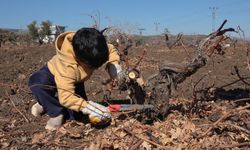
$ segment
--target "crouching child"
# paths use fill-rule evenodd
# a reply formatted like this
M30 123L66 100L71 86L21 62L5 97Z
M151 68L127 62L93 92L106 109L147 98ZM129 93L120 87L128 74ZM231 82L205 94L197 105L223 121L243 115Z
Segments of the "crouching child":
M65 120L80 120L87 115L91 123L96 124L105 124L110 122L111 118L110 112L106 107L95 102L87 99L84 87L84 82L89 79L95 69L99 69L103 64L107 64L108 71L112 79L118 78L122 70L119 64L119 56L117 51L113 45L107 44L104 35L99 31L93 28L83 28L75 32L66 32L58 36L55 43L56 51L56 55L51 58L47 63L47 64L33 74L31 76L28 84L37 101L31 108L31 112L34 116L38 116L46 112L50 118L47 122L45 128L49 130L55 130L61 126Z

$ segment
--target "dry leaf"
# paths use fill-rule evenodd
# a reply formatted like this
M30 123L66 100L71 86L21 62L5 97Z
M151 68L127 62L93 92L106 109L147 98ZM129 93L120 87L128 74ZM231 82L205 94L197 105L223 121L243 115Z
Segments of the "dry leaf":
M141 147L145 150L152 150L152 145L145 141L141 144Z
M161 138L161 142L165 145L169 144L169 143L173 142L173 141L172 137L165 136Z
M184 129L185 131L194 132L195 130L195 125L190 121L186 121L184 125Z
M247 136L243 133L241 133L240 137L241 135L241 139L242 137L245 141L249 141L250 139L247 137L249 136Z
M2 148L2 149L6 148L11 144L7 142L4 142L0 144L0 148Z
M123 138L128 134L126 132L122 131L121 131L119 135L122 139Z
M61 127L57 130L57 134L59 132L63 134L64 136L67 132L67 131L63 126Z
M100 137L98 137L100 136L96 137L96 140L92 142L88 148L86 149L89 150L97 150L101 149L102 142Z
M39 133L34 133L32 140L32 144L40 143L45 137L45 134L41 132Z
M84 135L86 136L94 130L95 129L91 128L87 130L84 132Z
M172 140L174 140L181 136L183 134L181 129L179 128L174 129L176 130L171 129L173 130L170 130Z

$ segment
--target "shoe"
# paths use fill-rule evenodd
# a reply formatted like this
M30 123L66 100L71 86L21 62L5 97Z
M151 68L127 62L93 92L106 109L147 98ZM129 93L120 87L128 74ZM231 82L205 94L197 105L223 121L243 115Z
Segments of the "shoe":
M39 103L35 103L32 107L31 110L31 114L36 117L39 116L41 116L42 113L44 113L44 109L43 108Z
M51 117L48 121L45 127L45 129L52 131L54 131L58 129L58 128L62 126L63 122L63 115L61 114L56 117L51 118L53 117Z

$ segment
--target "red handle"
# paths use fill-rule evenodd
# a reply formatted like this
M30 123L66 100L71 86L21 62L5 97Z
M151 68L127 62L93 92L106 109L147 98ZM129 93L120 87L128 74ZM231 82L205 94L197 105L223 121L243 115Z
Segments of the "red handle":
M113 105L109 105L108 108L110 112L119 112L121 108L121 105L119 104L111 104Z

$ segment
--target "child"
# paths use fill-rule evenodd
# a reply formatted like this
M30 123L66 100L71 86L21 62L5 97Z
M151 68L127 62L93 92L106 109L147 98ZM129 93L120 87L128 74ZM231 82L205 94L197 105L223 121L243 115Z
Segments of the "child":
M45 112L49 115L50 118L46 124L45 128L53 131L60 127L65 119L72 119L77 120L82 119L83 115L88 115L90 122L97 124L102 124L110 121L111 115L107 108L99 104L92 101L87 101L87 99L84 88L84 83L92 74L95 69L97 69L106 63L110 75L113 79L118 77L122 71L119 62L119 56L117 51L113 45L107 44L104 35L99 31L93 28L83 28L75 32L66 32L58 36L58 37L55 43L56 51L56 55L48 61L48 63L30 77L29 82L29 86L33 94L37 98L37 103L32 106L31 112L34 116L38 116Z

